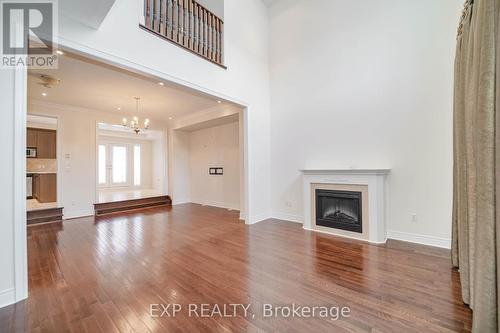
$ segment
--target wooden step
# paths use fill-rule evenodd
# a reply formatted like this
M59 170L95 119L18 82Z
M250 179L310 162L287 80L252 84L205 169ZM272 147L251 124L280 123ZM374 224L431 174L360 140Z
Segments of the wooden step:
M166 206L170 206L172 202L170 196L166 195L162 195L164 196L159 196L144 198L119 201L104 203L98 203L94 204L95 215L98 216L120 212L147 208L151 207Z
M62 222L63 218L63 208L61 207L59 208L53 208L33 210L27 212L27 226L32 225L44 223L49 223Z

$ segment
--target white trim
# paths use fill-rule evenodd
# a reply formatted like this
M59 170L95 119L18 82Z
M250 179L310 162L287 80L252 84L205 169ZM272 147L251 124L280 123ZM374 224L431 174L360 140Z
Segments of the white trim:
M13 249L14 271L14 296L12 299L15 303L28 297L28 281L27 258L27 228L26 205L26 161L25 150L26 146L27 102L27 68L15 68L14 79L14 153L13 160L14 170L13 179L14 183L13 200L14 204L13 221L14 225L13 232L14 245Z
M387 230L387 238L397 240L414 243L431 246L443 248L447 249L451 249L451 239L433 236L422 235L418 234L397 231L391 230Z
M247 221L248 221L247 224L255 224L266 220L271 218L270 214L266 213L261 213L250 217Z
M191 203L191 200L186 198L182 198L184 199L172 199L172 205L178 205Z
M248 135L249 131L249 107L246 106L240 113L239 120L239 139L240 161L240 198L239 203L240 207L240 211L245 211L245 214L239 216L244 220L245 224L250 224L250 218L252 210L250 199L250 184L251 186L249 167L249 150L250 152Z
M352 174L359 175L385 175L390 174L391 168L373 168L375 169L367 168L358 169L356 168L336 168L332 169L304 169L298 170L306 175L337 175L341 174L352 175Z
M16 293L15 288L11 288L1 291L0 292L0 308L10 305L16 302Z
M276 212L276 211L271 214L272 218L280 220L282 220L295 223L303 224L303 221L304 219L302 215L298 215L280 212Z
M192 200L191 202L195 204L206 205L204 206L209 206L226 209L237 210L239 211L239 209L238 205L222 202L206 200Z

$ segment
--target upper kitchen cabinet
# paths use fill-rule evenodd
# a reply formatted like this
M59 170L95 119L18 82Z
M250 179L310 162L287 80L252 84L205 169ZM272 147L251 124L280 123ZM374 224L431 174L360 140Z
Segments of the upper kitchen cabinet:
M30 148L36 148L37 146L37 130L33 128L27 128L27 147Z
M52 130L38 129L36 131L36 138L37 158L46 159L56 159L56 131Z

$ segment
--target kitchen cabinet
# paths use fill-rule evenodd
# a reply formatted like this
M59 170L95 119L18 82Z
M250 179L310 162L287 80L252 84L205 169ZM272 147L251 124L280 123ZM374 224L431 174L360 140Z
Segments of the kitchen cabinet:
M56 159L56 131L51 130L37 129L36 143L37 153L37 158L46 159Z
M39 176L35 174L33 175L32 176L32 198L37 199L38 199L39 187Z
M57 183L56 174L35 174L33 177L33 197L39 201L40 203L55 202L57 201Z
M32 128L28 128L27 131L27 147L30 148L36 148L37 146L37 130Z

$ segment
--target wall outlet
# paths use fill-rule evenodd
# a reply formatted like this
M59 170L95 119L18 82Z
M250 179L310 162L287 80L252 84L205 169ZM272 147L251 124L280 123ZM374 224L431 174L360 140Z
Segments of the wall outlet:
M415 222L414 223L418 221L418 217L416 213L414 213L410 215L410 218L411 222Z
M285 204L287 207L292 207L292 202L290 201L286 201Z

